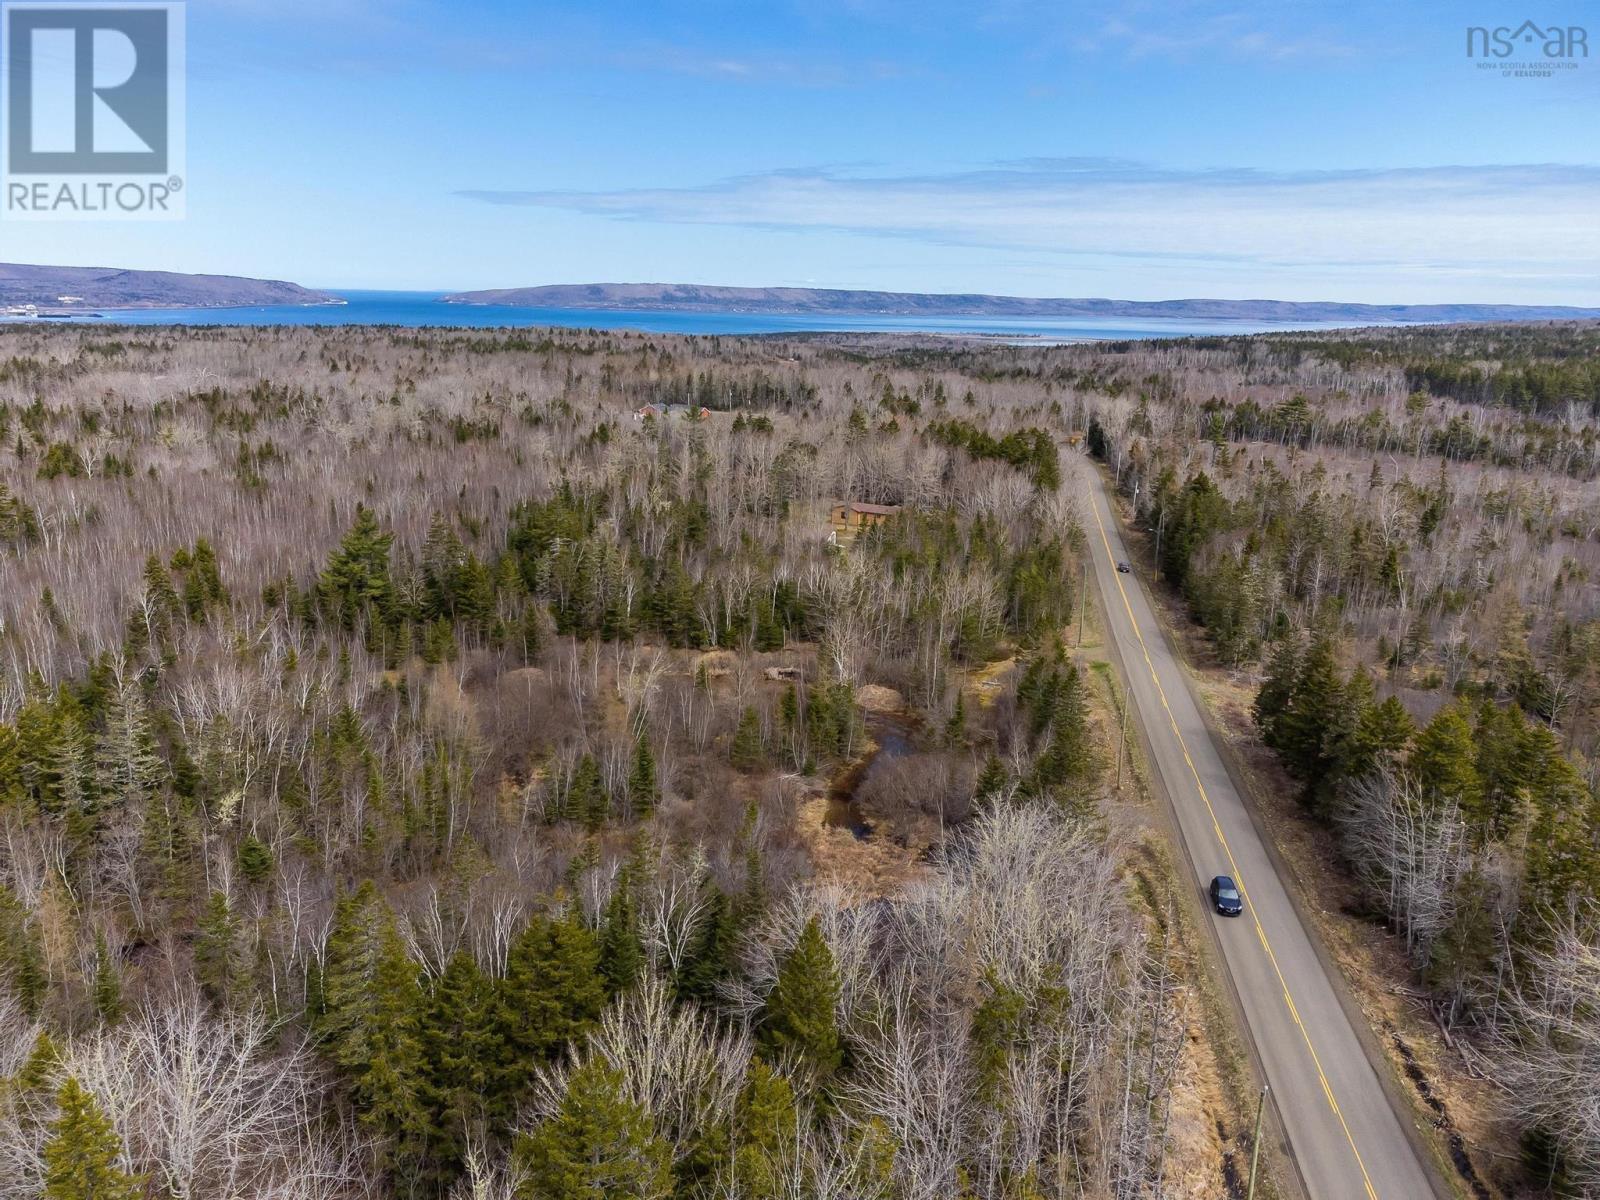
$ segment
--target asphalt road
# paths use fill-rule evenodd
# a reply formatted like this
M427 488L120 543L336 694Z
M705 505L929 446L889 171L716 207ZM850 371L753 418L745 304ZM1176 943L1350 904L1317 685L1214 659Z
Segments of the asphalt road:
M1127 672L1127 685L1179 824L1198 893L1219 873L1233 876L1246 900L1243 916L1228 919L1212 913L1222 951L1300 1173L1313 1200L1422 1200L1439 1195L1411 1140L1368 1059L1234 785L1189 690L1181 668L1136 574L1118 574L1114 564L1128 559L1098 472L1087 492L1092 512L1087 533L1109 628Z

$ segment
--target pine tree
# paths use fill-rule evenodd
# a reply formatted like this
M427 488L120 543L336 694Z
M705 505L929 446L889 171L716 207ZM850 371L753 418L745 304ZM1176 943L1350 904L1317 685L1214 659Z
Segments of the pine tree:
M142 1182L122 1169L123 1144L113 1125L92 1094L83 1089L76 1079L69 1076L57 1092L58 1115L50 1126L49 1137L42 1150L45 1170L42 1200L140 1200L146 1193Z
M836 1017L839 985L834 958L823 937L816 917L809 919L792 951L782 960L774 987L767 998L759 1036L760 1043L770 1058L775 1058L793 1052L820 1079L825 1079L839 1067L843 1055Z
M559 1110L529 1133L517 1138L513 1153L515 1164L526 1176L516 1193L518 1200L663 1200L671 1194L670 1149L654 1132L648 1113L625 1095L623 1076L596 1056L571 1074Z

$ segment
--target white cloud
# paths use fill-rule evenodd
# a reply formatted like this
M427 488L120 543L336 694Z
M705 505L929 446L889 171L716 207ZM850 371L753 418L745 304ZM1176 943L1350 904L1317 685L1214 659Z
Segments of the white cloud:
M640 222L729 226L788 231L829 231L1055 257L1189 265L1207 273L1262 278L1308 269L1354 276L1365 270L1429 280L1503 277L1560 290L1592 288L1600 270L1600 167L1541 164L1286 172L1233 169L1180 171L1104 159L1033 159L943 175L873 175L837 168L792 169L743 176L696 187L591 191L468 190L461 195L497 205L523 205Z

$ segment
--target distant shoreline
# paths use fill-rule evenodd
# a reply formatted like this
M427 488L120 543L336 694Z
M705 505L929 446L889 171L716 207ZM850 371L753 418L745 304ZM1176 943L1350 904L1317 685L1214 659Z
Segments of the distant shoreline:
M1598 319L1600 307L1464 303L1422 304L1375 304L1335 301L1193 298L1145 301L1098 298L1041 298L977 294L920 293L779 287L759 288L653 283L633 284L595 283L468 291L442 295L439 303L455 306L541 308L603 312L711 313L756 316L946 319L952 318L1066 320L1079 319L1184 320L1214 322L1338 322L1376 324Z

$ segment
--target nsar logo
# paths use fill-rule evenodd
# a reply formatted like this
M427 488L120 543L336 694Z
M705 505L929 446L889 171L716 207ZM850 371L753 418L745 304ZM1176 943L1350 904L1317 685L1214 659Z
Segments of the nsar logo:
M1548 78L1575 70L1581 61L1589 57L1588 32L1585 27L1553 24L1541 26L1531 20L1525 20L1519 26L1467 27L1466 55L1481 69L1491 69L1506 77Z

